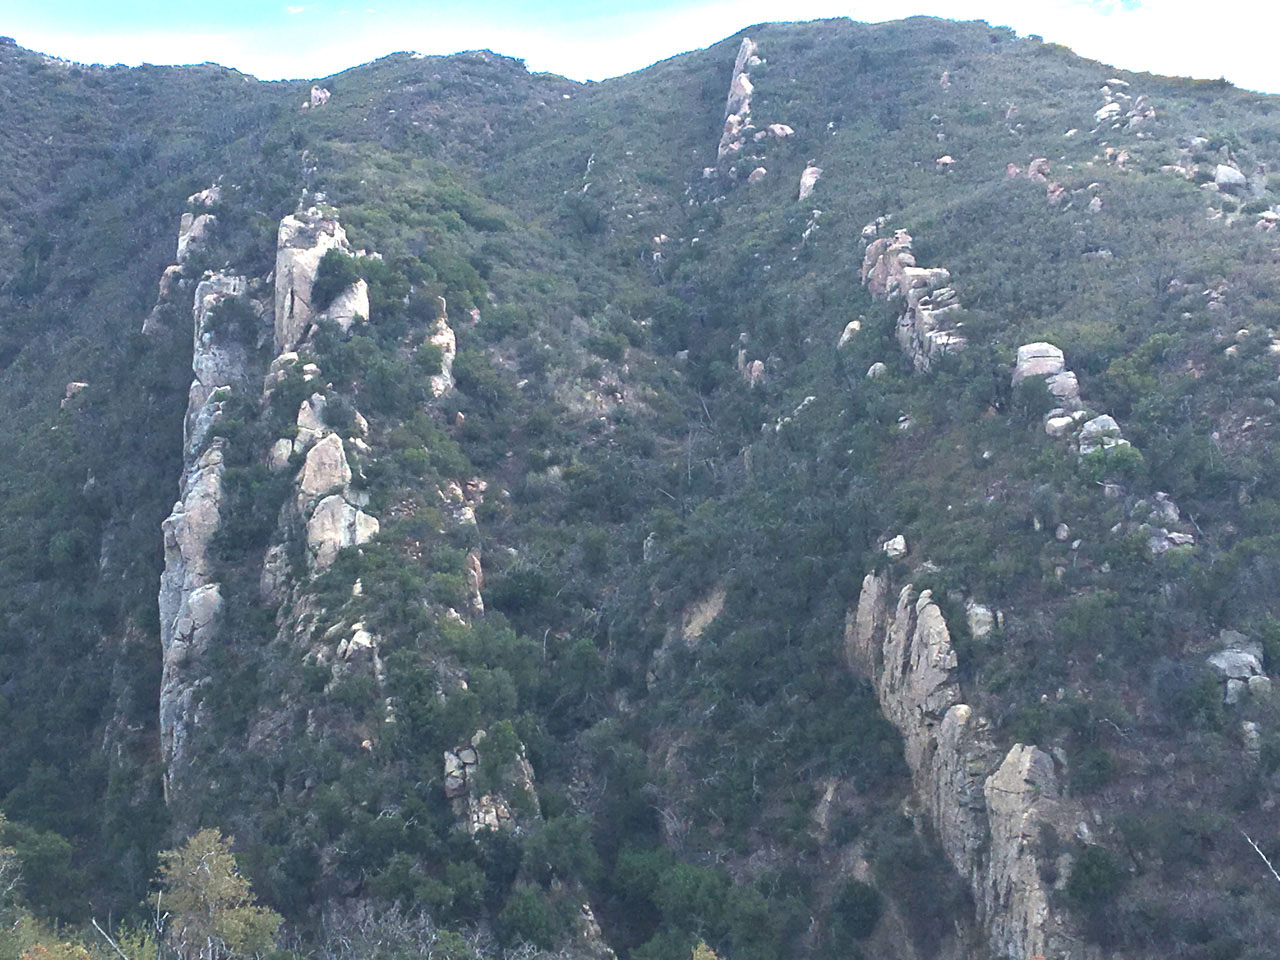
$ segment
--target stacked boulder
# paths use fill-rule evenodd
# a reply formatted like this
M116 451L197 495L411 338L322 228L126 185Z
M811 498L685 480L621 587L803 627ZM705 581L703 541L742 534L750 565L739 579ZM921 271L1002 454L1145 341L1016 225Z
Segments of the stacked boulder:
M704 169L704 177L713 177L718 170L737 176L735 165L745 156L752 168L746 179L749 184L756 184L764 180L768 172L762 155L757 153L747 157L745 151L770 139L782 140L795 136L796 131L789 124L778 122L769 123L757 128L751 116L751 100L754 90L750 75L751 70L765 62L758 54L758 45L748 37L744 37L740 45L731 77L730 86L726 101L724 125L717 149L717 166Z
M912 250L912 236L903 229L896 230L893 235L871 239L879 232L882 221L877 220L863 228L862 237L868 241L861 270L862 281L873 297L886 301L901 299L903 304L896 328L896 337L918 371L927 371L939 357L962 350L967 342L959 329L964 325L955 319L961 308L948 271L941 267L925 268L917 266Z

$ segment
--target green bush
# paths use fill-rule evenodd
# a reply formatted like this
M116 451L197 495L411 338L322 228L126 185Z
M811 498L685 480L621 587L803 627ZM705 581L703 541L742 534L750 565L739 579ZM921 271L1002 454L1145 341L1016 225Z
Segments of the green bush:
M1076 860L1066 884L1066 895L1081 907L1092 908L1112 903L1115 897L1128 885L1128 875L1114 855L1104 847L1092 846L1085 849Z
M848 880L838 890L831 904L831 932L836 944L846 944L850 941L864 940L874 932L882 913L882 897L872 885L856 880Z
M311 308L317 313L326 310L343 290L360 280L362 276L360 266L356 259L335 248L326 251L319 264L316 276L311 289Z

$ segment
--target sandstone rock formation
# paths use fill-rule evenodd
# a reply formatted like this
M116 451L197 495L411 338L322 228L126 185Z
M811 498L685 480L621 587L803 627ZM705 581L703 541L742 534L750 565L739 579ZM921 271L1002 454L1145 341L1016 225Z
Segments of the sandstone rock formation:
M717 149L717 160L722 163L735 157L745 145L746 136L752 129L750 110L753 87L749 75L750 69L762 62L757 55L758 45L749 38L743 38L736 58L725 108L725 121L721 139Z
M799 183L798 197L798 201L804 201L812 194L815 187L823 172L821 168L811 163L804 170L801 175Z
M903 305L896 327L896 337L917 370L926 371L938 357L964 349L966 341L953 317L960 309L957 292L950 285L950 273L942 268L918 268L911 249L913 237L901 228L890 237L880 237L867 244L861 270L862 281L873 297L888 301L902 299ZM879 231L875 223L863 228L863 237Z
M445 795L450 801L462 829L473 835L483 830L518 829L521 816L518 811L519 803L510 801L504 793L523 795L527 815L536 818L540 816L532 766L526 757L523 744L519 744L516 755L489 785L501 785L503 790L493 789L481 792L480 777L484 741L488 739L486 731L479 730L472 738L455 749L444 753L443 762Z
M196 214L187 211L181 215L176 251L176 260L179 265L185 263L191 253L206 243L217 221L213 214Z
M311 291L321 259L331 248L350 253L345 232L337 220L313 207L282 218L278 231L275 276L275 349L277 354L294 349L304 337L315 316L311 303ZM369 313L365 291L365 317Z
M212 636L221 604L220 586L213 582L207 550L220 522L223 499L222 479L224 471L222 442L216 439L197 459L184 468L179 499L162 525L165 560L158 598L162 652L162 678L160 698L161 755L165 765L164 788L168 799L189 762L186 750L195 715L195 692L207 679L198 663Z
M379 521L345 499L342 494L332 494L319 501L306 525L306 541L310 568L314 574L319 574L330 567L341 549L366 543L378 534L380 527Z
M910 584L899 592L893 608L886 574L867 574L858 601L846 616L845 655L851 669L872 682L883 714L903 735L905 757L913 779L916 809L936 831L949 862L971 887L979 924L992 956L1029 960L1039 956L1082 957L1081 947L1051 909L1037 850L1040 823L1064 830L1079 819L1071 804L1062 797L1051 756L1032 745L1016 744L1002 756L990 735L989 724L964 702L956 675L958 661L944 617L928 590L916 595Z
M433 397L439 397L453 389L454 381L452 370L457 351L455 334L448 322L446 299L442 295L439 299L439 313L432 332L426 341L439 349L441 356L441 372L430 377L430 385Z

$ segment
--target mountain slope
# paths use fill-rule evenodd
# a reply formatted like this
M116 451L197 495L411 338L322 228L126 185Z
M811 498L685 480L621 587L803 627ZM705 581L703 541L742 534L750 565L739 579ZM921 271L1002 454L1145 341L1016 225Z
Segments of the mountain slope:
M263 84L219 68L81 68L0 47L0 68L17 95L1 125L14 162L2 181L0 388L13 425L2 442L4 644L0 689L9 726L0 790L35 908L72 921L141 899L155 850L209 824L232 830L255 888L308 944L323 944L352 903L423 911L442 924L580 954L683 958L700 936L724 955L1263 957L1276 932L1264 854L1280 853L1269 813L1276 768L1274 471L1277 100L1210 84L1120 72L1002 29L917 18L892 24L769 24L615 81L581 86L484 52L425 59L401 54L310 84Z

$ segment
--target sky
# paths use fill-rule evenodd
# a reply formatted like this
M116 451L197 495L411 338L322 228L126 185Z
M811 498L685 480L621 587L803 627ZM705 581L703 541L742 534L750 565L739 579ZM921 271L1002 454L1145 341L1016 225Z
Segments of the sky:
M1280 32L1280 4L1264 0L1218 8L1201 0L896 0L709 0L472 0L465 2L409 0L0 0L0 32L26 47L77 62L154 64L217 62L266 79L322 77L399 50L432 54L482 48L524 59L531 70L555 72L577 80L598 80L632 71L687 50L704 47L757 22L846 16L868 22L925 14L961 20L980 19L1066 45L1079 54L1130 70L1215 79L1222 76L1242 88L1280 94L1280 57L1273 52Z

